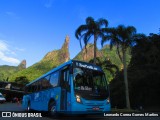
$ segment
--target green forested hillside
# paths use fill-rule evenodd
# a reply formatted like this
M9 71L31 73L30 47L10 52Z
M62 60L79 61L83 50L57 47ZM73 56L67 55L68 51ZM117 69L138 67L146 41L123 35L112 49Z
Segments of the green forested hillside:
M40 62L36 63L33 65L29 67L28 68L18 72L10 76L10 80L12 81L15 80L16 77L21 76L25 76L31 81L39 77L53 68L60 64L58 61L58 53L60 52L56 51L52 51L51 58L47 60L47 58L42 59Z
M62 44L62 48L58 50L54 50L50 52L49 52L45 55L43 59L31 66L26 69L19 71L16 73L12 74L9 78L10 81L13 81L17 78L15 77L26 76L29 81L31 81L39 77L47 72L52 69L65 62L69 60L69 52L68 47L69 41L69 37L67 36L63 45Z
M17 72L18 71L18 67L14 66L2 65L4 66L0 66L0 80L7 80L8 77L13 74Z
M117 53L116 47L113 47L111 51L110 48L110 47L111 46L108 45L104 46L101 50L102 54L103 52L103 57L108 58L106 59L110 59L111 62L119 67L119 69L122 69L123 68L122 63L120 60L120 59ZM126 55L127 59L127 64L129 64L131 58L130 51L129 49L127 52L127 57Z
M12 66L4 65L0 66L0 80L4 80L2 81L6 80L9 80L9 77L14 74L17 73L17 72L22 70L26 68L26 60L24 60L17 66Z

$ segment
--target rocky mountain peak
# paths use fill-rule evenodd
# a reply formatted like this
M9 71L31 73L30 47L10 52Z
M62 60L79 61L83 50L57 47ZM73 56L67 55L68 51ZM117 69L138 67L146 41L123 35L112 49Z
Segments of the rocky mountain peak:
M65 43L66 41L68 44L70 39L68 35L67 35L65 39Z
M63 44L61 49L68 49L69 45L69 43L70 39L68 35L67 35L65 39L64 44Z
M70 59L69 48L69 43L70 39L68 35L67 35L65 39L64 44L63 44L61 49L59 53L60 57L59 58L60 62L66 61L65 62L69 60Z
M18 68L19 70L26 69L26 60L22 60L20 64L19 63Z
M94 45L92 44L87 44L85 49L84 47L82 51L79 52L81 53L78 53L78 54L74 59L78 60L87 61L87 62L92 59L94 58L94 51L93 53L94 49ZM102 55L100 51L99 52L98 47L96 51L98 52L96 52L97 56L98 57L102 57Z
M62 49L57 50L53 50L53 51L47 53L42 60L43 61L52 61L50 60L55 61L55 60L60 63L61 63L65 62L69 60L69 38L68 34L65 38L64 42L61 48Z

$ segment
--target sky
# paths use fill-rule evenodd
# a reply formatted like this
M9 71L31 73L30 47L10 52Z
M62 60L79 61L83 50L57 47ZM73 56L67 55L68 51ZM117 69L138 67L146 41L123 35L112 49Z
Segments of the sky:
M150 33L159 33L160 23L160 0L0 0L0 65L6 65L17 66L24 58L27 62L27 67L31 66L42 59L46 53L50 51L60 49L65 39L66 35L69 35L70 39L69 50L71 59L75 57L80 51L80 46L78 41L75 37L75 31L80 25L85 24L85 19L89 16L93 17L96 21L100 18L106 19L109 23L109 27L115 27L121 24L128 26L133 26L137 29L137 33L143 33L147 35ZM100 50L102 48L99 40L97 45ZM92 38L90 42L93 42Z

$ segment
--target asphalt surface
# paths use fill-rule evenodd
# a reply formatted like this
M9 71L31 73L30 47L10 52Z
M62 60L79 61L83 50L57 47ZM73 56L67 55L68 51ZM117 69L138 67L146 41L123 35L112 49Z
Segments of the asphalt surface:
M2 112L11 112L12 115L14 113L12 112L19 113L24 113L29 114L27 113L26 113L24 109L23 110L21 104L13 103L8 103L10 102L6 103L0 104L0 113L1 115L0 120L51 120L55 119L49 116L47 117L43 117L43 114L42 117L25 117L27 118L23 117L24 118L18 117L2 117ZM32 112L35 113L36 113L36 111Z
M21 104L14 103L10 103L9 102L1 104L0 105L0 111L24 111L21 106Z
M22 117L24 118L20 117L2 117L2 112L11 112L12 115L14 113L12 112L19 113L24 113L28 115L29 114L25 112L22 108L21 104L13 103L3 103L5 104L0 104L0 120L67 120L65 119L74 120L83 120L88 119L86 120L90 119L89 120L95 119L102 120L160 120L160 116L158 117L105 117L102 115L88 115L82 116L84 115L78 116L73 116L59 115L58 117L54 118L53 116L49 116L43 113L42 112L42 117ZM35 111L33 111L33 113L38 113Z

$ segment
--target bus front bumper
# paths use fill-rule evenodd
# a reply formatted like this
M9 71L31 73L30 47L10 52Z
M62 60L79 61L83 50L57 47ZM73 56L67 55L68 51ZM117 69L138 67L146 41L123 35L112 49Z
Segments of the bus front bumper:
M110 103L109 103L105 105L97 105L99 104L95 105L85 105L81 103L74 102L72 105L71 110L72 111L78 114L82 114L95 113L99 113L106 112L111 110L111 106Z

